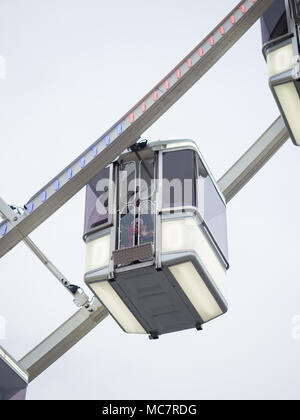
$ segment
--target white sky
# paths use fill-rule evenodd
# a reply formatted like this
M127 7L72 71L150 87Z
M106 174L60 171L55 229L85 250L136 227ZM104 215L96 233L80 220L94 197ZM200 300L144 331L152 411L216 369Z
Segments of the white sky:
M125 335L112 319L107 319L29 386L28 399L220 399L300 398L300 341L292 338L292 318L300 313L300 260L299 256L300 210L299 186L300 168L300 151L289 141L258 175L233 199L228 208L230 268L228 276L230 295L229 314L205 326L204 333L189 331L165 336L151 343L147 337ZM172 69L236 4L237 0L198 1L194 0L111 1L93 0L0 0L0 53L6 63L6 79L0 78L0 194L7 202L21 205L94 141ZM265 64L261 51L260 27L257 23L238 44L178 103L143 135L150 140L178 138L196 139L216 179L220 177L279 115L268 87ZM7 336L0 344L19 359L42 340L75 311L71 298L22 243L0 261L0 316L5 317ZM85 248L82 240L84 197L83 190L30 236L73 283L82 285Z

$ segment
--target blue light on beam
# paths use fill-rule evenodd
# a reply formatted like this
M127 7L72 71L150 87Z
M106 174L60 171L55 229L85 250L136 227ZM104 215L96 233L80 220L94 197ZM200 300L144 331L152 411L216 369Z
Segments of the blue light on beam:
M34 203L32 202L28 204L28 208L26 209L28 209L28 213L31 214L33 212L34 208Z
M3 224L1 228L1 232L3 236L6 235L7 231L7 224Z
M58 180L56 180L54 186L54 190L57 192L59 190L60 186L60 181Z
M42 193L42 197L41 198L42 202L45 202L47 199L47 192L45 191Z

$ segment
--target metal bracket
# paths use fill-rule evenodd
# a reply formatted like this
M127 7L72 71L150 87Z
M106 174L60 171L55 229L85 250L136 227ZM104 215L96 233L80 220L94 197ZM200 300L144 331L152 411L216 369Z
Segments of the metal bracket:
M18 221L18 216L4 200L0 197L0 215L2 216L3 220L6 220L13 224Z

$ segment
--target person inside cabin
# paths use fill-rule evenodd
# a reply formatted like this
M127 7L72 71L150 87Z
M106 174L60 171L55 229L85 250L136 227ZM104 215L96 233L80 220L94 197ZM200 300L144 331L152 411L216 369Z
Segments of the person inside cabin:
M123 228L121 234L121 248L124 248L136 246L140 244L150 243L153 242L154 233L154 229L153 216L150 214L145 214L139 215L138 210L140 206L140 202L139 199L136 203L136 214L135 216L129 213L124 217L122 218L122 222Z
M154 229L153 216L150 214L145 214L141 216L140 233L140 244L149 243L153 242L154 233Z

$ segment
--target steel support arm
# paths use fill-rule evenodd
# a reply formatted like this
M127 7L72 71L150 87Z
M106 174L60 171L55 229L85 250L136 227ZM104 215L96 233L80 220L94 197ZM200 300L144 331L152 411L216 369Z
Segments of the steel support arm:
M27 373L29 383L43 372L58 359L62 356L103 320L105 319L108 314L107 310L103 306L96 302L93 312L89 312L86 308L82 308L78 311L64 323L46 339L21 359L18 363Z
M219 181L218 184L225 197L227 203L240 191L283 145L288 140L289 135L282 117L279 117L254 144L224 175Z
M71 284L68 280L60 271L45 255L36 245L29 237L24 238L24 242L28 247L45 266L54 276L65 289L73 296L73 300L77 307L81 307L87 304L89 299L88 297L82 289L76 286Z
M67 279L49 259L45 255L29 237L25 237L23 241L28 247L45 266L56 278L73 297L75 304L80 307L88 303L88 297L81 288L71 284ZM0 196L0 214L4 220L13 224L17 223L19 218L23 216L19 211L13 211L11 206L9 206Z

